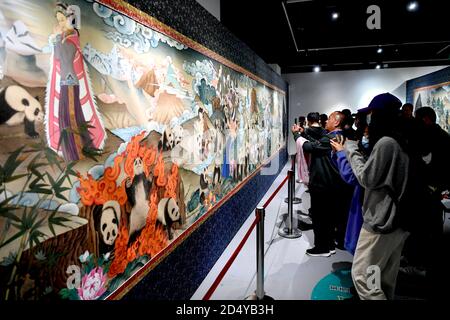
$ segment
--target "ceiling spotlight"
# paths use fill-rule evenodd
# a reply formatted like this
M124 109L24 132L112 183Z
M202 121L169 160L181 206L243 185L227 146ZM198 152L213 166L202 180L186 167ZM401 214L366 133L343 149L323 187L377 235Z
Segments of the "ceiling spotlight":
M315 66L313 70L313 71L317 73L318 71L319 73L321 69L320 66Z
M383 50L381 47L377 49L377 53L380 54L384 51Z
M337 20L339 17L339 13L337 12L333 12L332 15L332 20Z
M377 66L374 68L379 69L381 68L381 65L377 64L379 65L375 65Z
M417 1L413 1L409 2L407 6L407 10L411 12L414 11L418 10L418 8L419 6Z

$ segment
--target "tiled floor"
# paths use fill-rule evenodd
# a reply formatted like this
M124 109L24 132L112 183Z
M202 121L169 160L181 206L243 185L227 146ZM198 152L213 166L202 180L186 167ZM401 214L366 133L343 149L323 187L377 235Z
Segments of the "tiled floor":
M285 184L266 210L265 231L265 288L266 294L278 300L282 299L289 300L310 300L312 291L319 280L335 270L349 264L352 260L352 255L347 252L338 250L336 254L328 258L309 257L305 254L305 250L313 246L313 230L304 231L301 237L296 239L286 239L278 235L279 226L287 215L287 204L283 201L287 195L287 184ZM240 300L254 293L256 287L255 283L256 265L256 234L254 230L249 239L214 293L211 299ZM255 218L253 213L243 225L192 297L194 301L202 298L242 239ZM296 196L302 199L302 203L294 206L294 211L299 210L307 213L310 203L310 198L303 185L296 183ZM289 162L260 202L261 206L274 191L285 177L290 166ZM307 222L303 217L295 213L294 218L299 218Z

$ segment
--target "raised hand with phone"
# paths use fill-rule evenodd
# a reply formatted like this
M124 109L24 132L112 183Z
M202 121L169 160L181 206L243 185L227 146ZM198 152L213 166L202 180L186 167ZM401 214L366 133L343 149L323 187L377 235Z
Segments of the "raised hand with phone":
M330 139L330 143L332 148L334 152L338 152L344 150L344 146L345 140L346 140L344 136L340 134L336 134L336 135L334 138Z

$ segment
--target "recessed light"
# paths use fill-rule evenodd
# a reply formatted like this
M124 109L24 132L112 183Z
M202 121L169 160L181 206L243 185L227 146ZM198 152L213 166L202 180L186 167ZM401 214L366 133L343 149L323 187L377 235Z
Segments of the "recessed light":
M418 10L418 8L419 6L417 1L412 1L408 3L407 8L408 11L414 11Z
M380 54L384 51L383 50L381 47L377 49L377 53Z
M320 66L315 66L313 70L315 73L316 71L316 73L321 71L321 70Z
M375 65L377 66L374 68L379 69L381 68L381 65L377 64L379 65Z
M339 13L337 12L333 12L332 14L332 18L333 20L337 20L339 17Z

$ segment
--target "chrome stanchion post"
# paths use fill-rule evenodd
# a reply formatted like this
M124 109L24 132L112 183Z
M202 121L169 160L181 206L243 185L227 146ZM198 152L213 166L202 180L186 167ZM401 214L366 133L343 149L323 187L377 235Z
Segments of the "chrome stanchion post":
M293 204L298 204L302 203L302 199L295 197L295 177L296 173L295 168L296 167L295 164L296 154L292 154L294 155L291 155L291 170L293 171L294 191ZM285 199L285 203L288 203L289 199L288 197L286 198Z
M289 176L288 183L288 200L289 198L288 207L288 212L284 228L280 229L278 233L279 235L285 238L298 238L302 236L301 230L299 230L297 226L294 226L293 203L294 194L295 190L295 177L292 169L287 172Z
M256 288L255 294L252 295L246 298L246 300L274 300L271 296L265 295L264 286L264 227L265 211L264 207L256 207L255 213L258 218L258 223L256 227L256 245L257 253L256 251L257 261Z
M264 226L265 210L261 207L256 208L256 215L259 216L259 221L257 227L256 233L257 243L257 276L256 295L258 300L262 300L264 297L264 238Z

